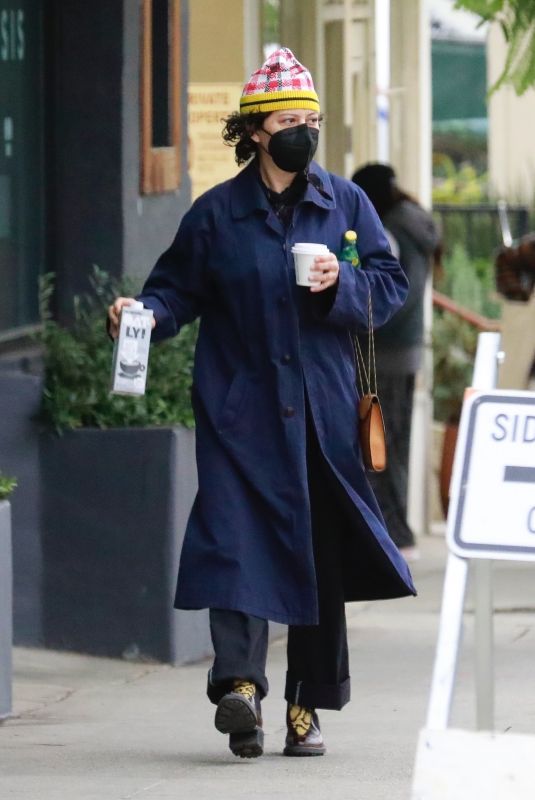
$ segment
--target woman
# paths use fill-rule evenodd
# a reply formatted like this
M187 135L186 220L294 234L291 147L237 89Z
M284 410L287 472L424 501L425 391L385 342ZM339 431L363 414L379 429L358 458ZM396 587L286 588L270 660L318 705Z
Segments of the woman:
M410 560L418 557L414 534L407 521L407 505L409 452L415 378L421 364L424 338L423 323L424 292L434 253L437 265L440 258L439 233L431 215L397 186L394 170L387 164L371 163L356 171L351 180L365 191L384 225L392 246L409 281L409 293L404 306L398 314L375 334L375 348L378 389L381 397L387 435L388 465L385 472L371 475L370 480L391 536L406 559Z
M350 698L344 601L403 596L415 593L407 566L390 539L364 473L357 437L357 399L350 330L366 326L368 294L371 290L376 321L383 324L402 303L407 291L406 279L390 251L381 226L369 202L351 182L331 175L312 162L320 127L319 102L309 73L285 47L272 55L244 87L239 112L228 117L223 138L235 146L237 163L250 162L236 177L213 188L197 200L182 221L174 241L157 262L138 298L155 313L154 341L176 334L182 325L201 316L193 378L192 401L195 414L199 489L188 523L181 556L175 605L182 609L209 608L215 659L208 678L208 696L217 707L214 723L219 731L230 734L229 747L237 756L261 756L263 743L260 701L269 691L265 671L269 619L288 624L287 723L286 756L319 755L325 753L316 708L340 709ZM327 244L330 252L315 259L311 288L296 286L291 246L305 241ZM349 227L358 230L363 268L358 271L335 256ZM120 309L133 299L117 298L109 310L111 330L116 335Z

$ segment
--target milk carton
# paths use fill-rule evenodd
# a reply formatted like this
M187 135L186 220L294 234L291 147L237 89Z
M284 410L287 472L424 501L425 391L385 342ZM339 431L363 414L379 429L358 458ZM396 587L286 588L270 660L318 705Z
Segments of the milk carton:
M115 394L126 395L143 395L145 391L153 314L152 310L144 309L141 302L137 301L131 305L123 307L121 311L119 335L115 342L114 347L112 369L111 392Z

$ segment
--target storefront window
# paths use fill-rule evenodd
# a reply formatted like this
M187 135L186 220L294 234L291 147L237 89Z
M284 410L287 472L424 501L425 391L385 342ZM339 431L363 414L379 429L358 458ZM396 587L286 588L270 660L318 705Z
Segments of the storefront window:
M41 3L37 0L0 0L0 340L38 321L38 277L43 267L43 192L41 54Z

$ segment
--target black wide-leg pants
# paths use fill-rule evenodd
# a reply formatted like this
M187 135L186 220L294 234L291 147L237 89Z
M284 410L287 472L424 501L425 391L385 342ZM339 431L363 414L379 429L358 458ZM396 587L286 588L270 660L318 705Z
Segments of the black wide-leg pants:
M319 625L289 626L288 633L285 700L309 708L341 709L350 699L350 685L343 583L343 543L347 528L347 518L343 512L347 499L321 452L309 413L307 429L307 463L313 542L319 605ZM262 698L268 693L268 683L265 673L268 639L268 620L232 610L210 609L210 629L215 652L215 659L208 678L208 697L216 704L231 687L234 679L241 678L256 683Z
M415 546L415 537L407 521L408 511L408 484L411 426L415 381L415 374L394 374L377 372L377 380L381 393L381 401L385 424L388 458L388 463L385 471L380 473L370 473L368 477L385 521L388 533L398 548Z

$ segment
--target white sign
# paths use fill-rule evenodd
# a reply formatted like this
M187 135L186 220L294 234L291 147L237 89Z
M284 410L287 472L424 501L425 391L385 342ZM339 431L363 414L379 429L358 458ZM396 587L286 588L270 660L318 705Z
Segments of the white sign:
M239 110L239 103L242 87L240 83L198 83L189 84L188 97L188 155L189 169L192 185L192 200L219 183L235 176L238 172L234 147L226 145L222 138L223 120L232 113Z
M411 800L473 800L478 797L487 800L532 800L534 796L533 764L535 757L535 736L510 733L473 732L452 729L442 730L425 730L420 731Z
M522 560L535 560L535 392L504 392L498 390L474 393L466 399L463 408L451 488L451 508L448 517L447 537L450 549L459 556Z

